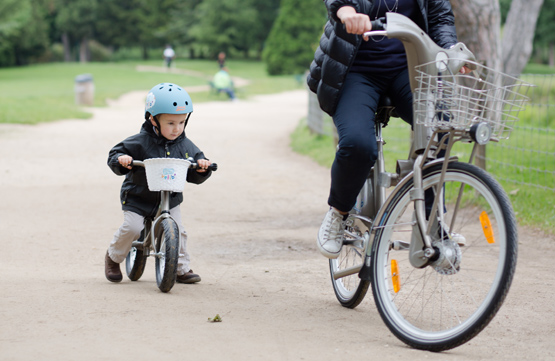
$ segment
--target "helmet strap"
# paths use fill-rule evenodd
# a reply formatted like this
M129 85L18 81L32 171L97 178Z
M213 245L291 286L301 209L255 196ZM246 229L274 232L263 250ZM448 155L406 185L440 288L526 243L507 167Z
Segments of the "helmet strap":
M161 130L160 123L157 117L158 116L151 115L154 120L154 123L155 121L156 125L154 125L154 127L159 135L161 135Z

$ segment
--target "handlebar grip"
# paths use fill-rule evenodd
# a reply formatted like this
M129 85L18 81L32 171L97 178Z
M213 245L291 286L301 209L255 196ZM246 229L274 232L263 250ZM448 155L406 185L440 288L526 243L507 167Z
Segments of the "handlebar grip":
M386 18L384 17L382 17L371 21L372 31L386 30Z
M217 163L213 163L207 168L212 171L216 171L218 168Z

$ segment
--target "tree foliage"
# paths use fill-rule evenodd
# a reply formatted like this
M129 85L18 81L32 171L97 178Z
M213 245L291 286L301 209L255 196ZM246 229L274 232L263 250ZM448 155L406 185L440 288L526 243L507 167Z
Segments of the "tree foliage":
M320 0L282 0L279 14L268 37L263 55L269 74L273 75L282 74L295 74L304 73L309 66L313 58L316 46L326 20L327 12L325 8Z
M28 63L30 59L37 57L45 51L48 45L48 26L45 18L44 3L40 1L22 0L2 0L0 3L0 65L22 65Z
M232 56L264 58L268 69L273 74L299 73L304 71L310 63L326 18L326 10L321 0L114 0L0 0L0 66L22 65L35 62L61 58L59 42L64 45L65 61L73 61L78 57L83 61L90 59L89 41L110 56L111 51L140 48L145 59L151 50L161 50L165 44L172 44L181 55L188 51L191 57L206 56L213 57L222 50ZM536 48L554 47L555 35L553 19L555 15L555 0L544 0L545 4L539 17L534 44ZM507 14L513 0L451 0L452 3L499 4L502 14ZM476 32L469 32L469 38L477 39Z

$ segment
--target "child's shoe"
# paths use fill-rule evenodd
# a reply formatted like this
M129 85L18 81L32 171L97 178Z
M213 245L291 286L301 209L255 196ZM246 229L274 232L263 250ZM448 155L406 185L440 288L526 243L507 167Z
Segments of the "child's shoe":
M180 283L189 284L196 283L201 281L201 279L199 275L194 273L193 270L189 270L188 272L182 275L178 275L176 279L177 282Z
M112 282L118 282L122 281L122 274L121 272L119 263L114 262L110 257L107 250L105 258L105 275L108 280Z

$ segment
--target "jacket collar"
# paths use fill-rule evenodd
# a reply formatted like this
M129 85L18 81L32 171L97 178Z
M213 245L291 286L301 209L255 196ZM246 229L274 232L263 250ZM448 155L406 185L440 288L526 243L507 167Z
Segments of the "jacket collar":
M164 137L156 131L156 130L152 124L149 120L144 120L146 121L142 124L140 132L143 133L147 134L153 138L154 138L157 143L160 144L171 144L176 143L184 139L185 137L185 131L177 138L174 140L169 140Z

